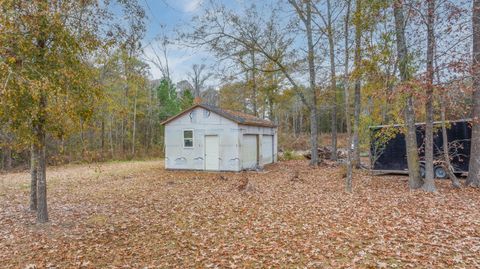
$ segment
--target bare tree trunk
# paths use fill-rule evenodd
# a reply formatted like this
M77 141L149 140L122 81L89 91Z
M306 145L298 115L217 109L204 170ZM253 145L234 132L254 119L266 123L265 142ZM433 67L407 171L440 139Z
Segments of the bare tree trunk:
M40 93L38 105L38 111L37 116L33 119L33 131L35 140L33 144L34 156L36 160L35 162L37 169L37 187L36 191L37 199L37 204L36 217L37 223L44 223L48 222L47 197L46 167L46 129L45 131L47 112L47 94L44 89L40 89ZM46 44L46 36L41 32L41 38L38 39L37 44L39 51L43 54ZM40 61L46 56L41 54ZM46 4L43 8L47 7Z
M104 117L102 114L101 127L101 147L102 155L105 149L105 121L103 117Z
M2 150L0 157L0 170L5 170L5 158L4 153Z
M34 146L35 150L35 155L37 167L37 223L43 223L48 222L47 197L46 167L46 133L45 128L46 116L46 112L47 102L46 93L42 92L40 97L39 106L39 114L37 122L35 128L35 134L37 142Z
M442 129L443 151L444 158L445 168L452 182L452 187L456 188L460 188L461 186L459 181L455 174L452 166L450 160L448 139L446 125L446 102L445 93L442 93L441 106L441 115Z
M354 130L353 137L354 155L354 159L353 161L356 168L360 168L361 163L360 162L359 134L360 117L361 105L361 77L357 74L354 87ZM357 71L361 68L361 43L362 31L361 26L357 24L355 31L355 49L354 64ZM361 0L356 0L356 12L358 17L362 11ZM362 22L358 22L359 24Z
M310 163L313 166L318 165L321 160L319 160L318 151L318 123L317 110L316 108L312 108L310 112L310 131L311 149L311 153L312 157Z
M84 130L83 125L84 127L84 123L83 119L80 119L80 136L81 144L82 150L81 148L82 158L84 157L85 149L85 145Z
M473 96L472 125L471 150L469 164L469 172L466 181L466 186L480 187L480 110L480 0L474 0L473 3L472 28L473 34L473 62L472 66L473 88Z
M434 179L434 173L433 138L433 79L434 69L433 65L434 57L434 48L435 44L434 35L435 0L428 0L427 3L428 7L427 16L427 79L426 102L426 118L425 141L425 168L426 170L425 177L422 189L428 192L432 192L436 191Z
M153 145L154 141L154 123L152 119L152 112L149 118L148 138L147 143L147 151L149 152Z
M137 92L135 92L134 101L133 121L132 136L132 159L135 155L135 151L136 127L137 123L136 123L137 105Z
M30 191L30 210L35 211L37 210L37 163L36 148L33 144L32 144L30 152L31 156L30 167L31 182Z
M125 82L125 89L123 99L124 97L123 103L125 111L125 114L123 115L122 122L121 138L122 150L122 157L125 157L125 153L127 152L127 140L126 136L128 131L127 132L128 120L128 108L130 101L129 103L130 87L129 82L131 77L130 75L131 67L130 62L133 57L132 55L133 53L132 49L131 49L127 51L127 59L124 59L124 69L125 67L124 74L126 79ZM171 82L169 78L168 82L168 86L169 88Z
M110 148L111 154L111 158L114 158L114 149L113 136L112 131L113 133L113 124L114 124L113 120L113 116L111 116L109 132Z
M255 116L258 116L257 101L257 92L256 73L256 68L255 55L255 51L253 50L250 51L251 56L252 66L252 88L253 92L252 101L253 111Z
M349 89L349 28L350 18L351 0L347 0L347 9L345 19L345 62L344 79L345 117L347 133L347 173L345 181L345 188L347 192L352 192L352 138L351 125L350 112Z
M293 127L292 125L295 135L295 137L298 137L300 133L299 122L300 121L299 116L299 112L297 111L296 102L294 105L294 111L292 113L292 121Z
M298 137L297 122L297 117L295 112L292 112L291 116L292 122L292 130L294 134L295 137ZM286 121L288 122L289 120L289 116L288 111L286 117L287 117ZM289 129L287 124L286 132L288 133Z
M0 170L2 169L6 171L7 171L11 170L13 166L12 151L11 145L12 143L13 138L12 138L11 134L5 133L3 136L1 132L0 135L0 144L3 144L3 147L0 147Z
M8 170L12 169L12 151L10 146L5 146L3 150L4 160L4 170L8 171Z
M440 106L441 110L441 120L442 134L443 152L443 156L445 169L452 183L452 188L461 188L460 182L454 172L453 166L451 164L450 160L449 145L447 132L446 121L446 103L447 105L446 97L446 93L444 89L441 94ZM435 58L434 57L436 68L436 78L439 85L440 83L440 76L438 66Z
M272 121L276 122L274 111L274 102L273 97L270 97L269 100L269 119Z
M423 182L420 175L418 151L416 137L415 115L414 108L413 97L409 92L406 102L405 117L407 129L406 140L406 147L407 159L409 174L409 187L412 189L417 189L421 187ZM395 28L396 32L397 51L399 62L399 69L402 83L410 79L408 72L408 54L405 35L404 25L405 21L403 13L403 0L395 0L394 5Z
M42 223L48 222L49 218L48 219L47 200L47 193L46 170L46 154L45 137L44 133L42 138L43 142L40 142L40 146L37 149L38 158L37 183L37 222Z
M248 71L249 70L245 71L245 81L247 82L244 86L242 93L243 113L248 113L248 106L247 99L248 93L247 95L248 87L249 75Z
M337 159L337 94L336 77L335 56L334 33L332 23L331 9L331 5L330 0L327 0L327 19L328 29L327 29L329 45L330 62L331 78L331 90L333 95L332 102L332 114L331 123L332 149L331 160L336 161Z
M153 131L152 116L152 92L150 88L148 91L148 100L147 119L147 125L145 137L145 146L147 153L149 152L152 144Z
M318 126L317 103L316 76L315 72L314 49L312 29L312 13L311 0L306 1L306 18L305 22L307 38L308 54L309 78L310 84L310 88L312 95L312 103L310 109L310 121L311 143L311 158L310 165L316 165L319 163L318 150Z
M309 123L309 121L307 121L308 116L308 112L305 116L302 111L300 114L299 122L298 120L299 128L298 127L299 132L299 136L303 135L301 134L306 134L308 129L307 123Z
M61 137L60 149L60 153L62 156L65 155L66 150L65 147L65 138L63 134Z
M386 93L385 97L388 101L388 97L391 95L393 88L394 85L391 80L392 74L395 74L397 68L394 65L392 73L389 71L387 72ZM391 106L391 104L387 101L388 102L384 102L384 105L382 111L382 123L387 123L390 119L388 113Z
M126 112L124 116L123 114L121 125L121 149L123 157L125 157L126 145L126 136L125 138L127 131L127 119L128 113ZM124 98L123 102L124 108L128 107L128 96L129 88L127 85L125 88ZM128 77L128 73L127 72L126 77ZM128 70L126 65L126 70Z
M125 136L126 130L126 120L127 119L123 118L121 124L121 136L120 141L121 139L121 146L122 154L123 156L126 148Z
M117 149L120 142L118 141L120 140L119 135L119 131L118 126L114 125L112 125L112 128L115 128L111 130L114 131L114 152L115 150L116 149ZM114 120L114 119L112 114L112 121L115 125L116 123ZM122 125L122 122L119 124Z

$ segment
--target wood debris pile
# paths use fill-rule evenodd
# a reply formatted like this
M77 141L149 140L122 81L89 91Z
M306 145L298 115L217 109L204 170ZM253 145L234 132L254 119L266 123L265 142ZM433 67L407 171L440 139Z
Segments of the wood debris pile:
M332 153L332 148L330 147L324 146L318 148L318 153L319 159L323 160L327 159L331 159ZM338 149L340 150L337 150L337 159L339 160L346 159L347 157L347 150L342 149ZM309 151L305 153L304 152L303 156L308 159L311 159L311 152Z

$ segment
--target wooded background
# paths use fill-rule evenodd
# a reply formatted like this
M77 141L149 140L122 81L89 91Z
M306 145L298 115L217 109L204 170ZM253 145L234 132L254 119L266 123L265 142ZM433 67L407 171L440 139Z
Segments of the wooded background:
M431 133L433 121L477 117L480 107L476 62L479 48L475 45L477 1L458 0L341 0L288 0L245 4L241 10L231 10L219 1L204 1L200 14L174 36L159 35L154 57L146 57L142 40L145 33L147 16L142 1L130 0L104 1L24 1L4 0L0 5L0 169L7 170L31 166L33 174L39 173L39 186L45 183L45 166L74 162L90 162L163 156L163 136L162 121L192 105L195 97L201 97L203 102L245 112L274 121L279 125L280 150L311 149L311 164L316 165L320 161L317 155L318 145L327 145L320 134L329 134L328 144L333 150L332 159L337 160L338 133L346 133L343 145L353 145L346 164L361 167L360 154L368 150L370 136L368 126L383 124L404 124L409 149L410 187L433 191L431 166L427 166L427 177L424 182L418 177L418 155L411 136L414 122L427 122L427 133ZM214 66L203 63L194 64L189 75L180 81L172 81L168 60L170 48L173 44L210 52L216 59ZM162 78L151 80L151 65L161 70ZM351 191L351 169L345 186Z
M80 104L84 111L75 111L75 118L56 127L55 133L48 133L47 152L49 164L58 164L76 161L94 161L163 156L163 143L161 121L192 105L194 96L201 95L205 102L271 119L279 124L281 149L289 150L292 141L310 132L310 113L299 94L309 95L306 75L308 71L307 56L301 50L305 43L293 44L298 40L302 41L304 28L302 24L302 4L291 1L274 5L267 16L258 16L260 11L265 14L266 7L253 5L235 13L218 2L210 2L203 15L192 23L195 30L170 39L163 36L163 46L158 48L158 59L145 59L140 42L145 30L146 14L139 2L126 1L125 12L135 9L130 15L129 25L114 25L116 37L84 56L91 78L82 81L88 103ZM401 123L402 93L398 86L398 63L395 47L395 33L392 4L387 1L358 1L358 8L355 1L312 1L311 21L312 35L316 41L314 59L317 66L315 91L319 133L346 132L344 87L346 83L360 84L360 99L356 94L356 87L350 87L351 104L363 149L368 145L368 125ZM468 110L472 101L469 69L471 36L470 25L470 1L436 1L435 18L436 39L435 60L436 88L439 93L446 92L447 119L470 117ZM227 62L221 70L215 70L201 63L192 66L192 75L179 82L171 81L167 61L169 44L174 42L205 46L218 56L218 61ZM426 6L425 1L406 1L404 5L409 17L406 26L412 58L409 64L419 89L424 81L426 58ZM22 141L8 123L13 123L15 115L11 114L3 103L5 122L0 130L1 158L0 167L5 170L28 164L30 156L29 144ZM8 52L3 45L2 72L4 93L9 88L13 89L17 79L11 65L19 65L14 55L7 59ZM86 13L90 5L79 5L68 12L84 10L84 18L100 20L113 16L104 8L101 16ZM8 17L7 7L20 14L37 3L8 5L8 1L2 5L4 19ZM162 71L164 79L150 80L148 61L155 62ZM345 81L345 61L354 62L360 49L360 62L346 66L349 83ZM298 80L297 90L290 84L284 72ZM418 90L416 101L421 106L425 94ZM425 113L418 109L416 121L425 121ZM206 86L209 80L220 80L218 87ZM225 33L214 34L217 21ZM256 51L255 41L264 46L260 49L269 51ZM442 99L438 98L434 100L437 110ZM98 33L97 39L106 38L105 33ZM82 70L76 69L73 74L80 77ZM70 108L58 107L63 113ZM286 13L291 17L280 19ZM275 61L283 63L280 68ZM345 49L352 51L347 56ZM92 24L86 20L82 24Z

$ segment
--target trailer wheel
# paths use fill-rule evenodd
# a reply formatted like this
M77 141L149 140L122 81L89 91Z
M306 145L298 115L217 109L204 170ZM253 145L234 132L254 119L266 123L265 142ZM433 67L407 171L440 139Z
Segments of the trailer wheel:
M434 172L435 178L440 179L445 179L449 176L448 175L444 167L442 166L437 166L434 168Z

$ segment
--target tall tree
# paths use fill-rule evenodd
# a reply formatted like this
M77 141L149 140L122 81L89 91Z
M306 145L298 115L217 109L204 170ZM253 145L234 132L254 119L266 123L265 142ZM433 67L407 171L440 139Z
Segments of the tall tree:
M332 149L331 160L336 161L337 159L337 94L337 87L335 51L335 31L333 18L333 8L330 0L326 0L326 16L323 15L321 9L314 5L313 6L315 10L317 15L322 19L323 25L318 27L321 33L322 33L327 37L328 43L328 47L330 70L330 92L332 95L331 101L332 105L331 112L331 143ZM317 25L320 23L316 23Z
M442 88L440 99L440 108L441 112L440 114L442 138L443 150L443 156L444 166L447 173L452 183L452 188L462 188L458 178L454 173L454 169L451 163L450 149L449 144L447 132L446 112L447 100L447 96L446 98L447 90ZM435 71L436 76L437 84L440 85L440 80L441 82L438 65L437 61L435 61L436 69L436 73Z
M121 24L103 24L108 16L109 1L102 2L92 1L49 1L45 0L23 1L6 0L0 2L0 60L0 77L8 77L0 94L0 123L15 135L17 144L21 147L31 146L31 185L30 208L37 211L37 222L43 223L48 221L47 198L46 158L47 140L61 140L61 152L64 152L64 142L69 135L80 129L83 149L94 141L92 131L85 132L84 127L88 126L95 113L95 108L104 95L99 84L101 80L97 59L103 50L109 50L119 36L123 33ZM136 0L121 0L120 5L126 5Z
M445 91L443 91L441 97L440 103L441 109L441 126L442 132L443 152L443 156L445 169L447 172L449 177L452 182L452 187L455 188L460 188L461 186L459 181L456 175L455 175L453 167L450 160L449 145L447 132L446 115L446 96Z
M100 43L94 25L99 21L99 15L95 15L97 6L89 2L78 3L72 0L69 4L61 5L44 0L35 1L3 1L0 6L1 11L0 22L2 29L0 36L0 55L10 60L2 64L2 70L12 74L12 78L6 82L6 86L0 101L1 105L0 120L4 120L19 139L32 144L32 183L31 208L37 210L37 223L48 222L46 164L46 140L47 134L67 133L71 126L70 122L77 122L80 117L88 118L91 114L88 108L99 92L92 79L96 74L84 54L95 49ZM88 20L84 19L87 14L92 17Z
M472 15L473 48L472 52L473 56L472 68L473 84L473 88L472 127L471 150L469 164L469 172L466 181L466 186L480 187L480 114L480 0L473 0Z
M194 97L190 90L186 89L182 92L182 94L180 100L180 106L182 110L184 110L191 107L193 105L194 101Z
M250 53L251 63L252 66L251 71L251 76L252 92L252 96L253 114L258 117L258 107L257 102L258 96L257 77L257 68L256 61L255 52L254 48L252 48L249 53Z
M305 30L307 41L307 58L309 74L309 85L311 93L310 119L311 147L312 148L311 155L311 165L317 165L319 161L318 156L318 123L317 92L316 77L315 54L312 26L312 0L301 1L293 0L287 0L294 8L298 16L305 26Z
M353 139L354 153L353 160L355 167L360 168L360 147L359 143L360 123L361 101L361 78L360 74L362 57L361 55L362 37L362 0L356 0L355 15L355 53L354 57L355 75L356 75L354 89L354 122Z
M195 64L193 65L192 66L192 72L188 74L189 78L194 90L194 97L196 98L201 97L201 92L205 86L205 82L213 75L210 73L205 73L206 69L205 71L206 65L204 64Z
M337 91L336 74L335 51L334 29L332 19L332 12L331 1L327 0L327 23L328 27L327 30L328 34L329 52L330 60L331 90L333 96L332 99L332 117L331 121L332 150L331 159L336 162L337 158Z
M157 41L157 42L149 47L152 53L152 57L148 57L148 55L145 55L147 60L150 62L160 71L163 78L171 79L170 69L169 65L168 56L168 48L171 43L167 36L163 34L154 39Z
M406 134L406 145L407 159L409 174L409 187L412 189L417 189L421 187L423 182L420 175L419 160L416 137L415 115L413 97L412 92L407 92L405 112L405 119L407 131ZM396 38L400 77L404 86L407 86L408 82L411 78L409 67L409 58L405 33L405 20L403 10L403 0L395 0L393 4L395 23Z
M126 29L122 32L120 45L122 54L124 76L126 77L128 81L134 80L135 72L134 68L137 61L136 61L142 50L142 46L141 41L146 31L145 20L145 11L141 5L135 0L128 0L126 1L122 1L126 22ZM124 89L123 107L126 110L122 121L121 135L122 145L122 154L127 150L127 135L129 122L128 117L130 104L129 100L131 95L135 96L135 90L131 88L132 84L126 83ZM133 127L132 129L132 137L133 135Z
M131 154L133 158L136 152L136 148L137 124L137 114L139 104L138 103L145 91L147 83L145 78L147 77L147 71L146 73L147 65L137 59L131 59L133 60L131 73L127 83L133 92L133 98L132 115L133 113L132 120L132 137Z
M347 162L346 164L347 168L347 172L345 182L345 188L347 192L352 192L352 141L351 122L350 117L349 82L349 30L351 6L351 0L347 0L347 3L344 26L345 44L344 81L345 117L346 121L347 137Z
M176 90L172 83L167 79L162 79L156 90L157 90L157 97L159 101L159 117L162 121L180 112L180 106Z
M427 60L426 64L427 68L426 95L426 103L425 107L426 111L425 145L425 177L422 189L428 192L432 192L436 191L434 180L434 158L433 154L434 150L433 131L433 91L434 65L434 59L435 37L434 33L435 17L435 0L427 0Z

